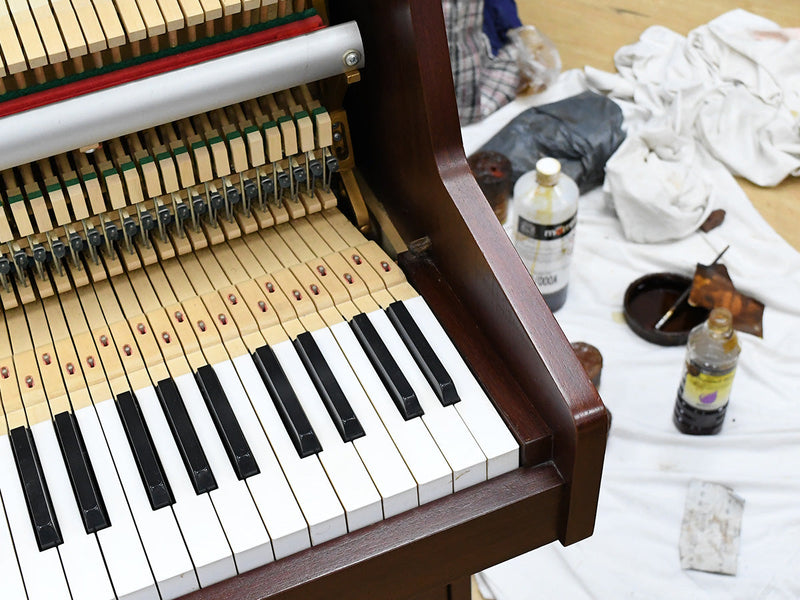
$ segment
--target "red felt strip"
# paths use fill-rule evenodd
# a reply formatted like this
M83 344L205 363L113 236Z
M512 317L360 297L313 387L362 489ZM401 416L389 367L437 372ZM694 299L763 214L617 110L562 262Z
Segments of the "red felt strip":
M323 28L324 24L319 16L315 15L309 18L187 51L171 56L160 58L133 66L99 75L0 103L0 117L6 116L90 93L192 65L307 33Z

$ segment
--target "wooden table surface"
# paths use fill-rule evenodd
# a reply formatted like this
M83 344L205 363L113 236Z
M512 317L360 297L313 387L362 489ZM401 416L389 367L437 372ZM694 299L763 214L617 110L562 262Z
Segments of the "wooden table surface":
M784 27L800 27L800 0L783 0L779 2L763 0L652 0L647 2L640 0L517 0L519 15L524 24L534 25L556 45L561 57L563 69L580 68L587 65L607 71L615 71L613 56L619 47L636 42L646 28L652 25L665 26L683 35L695 28L734 8L742 8L772 20ZM790 177L774 188L762 188L741 179L740 184L759 212L786 241L800 252L800 177ZM482 599L473 582L473 600Z

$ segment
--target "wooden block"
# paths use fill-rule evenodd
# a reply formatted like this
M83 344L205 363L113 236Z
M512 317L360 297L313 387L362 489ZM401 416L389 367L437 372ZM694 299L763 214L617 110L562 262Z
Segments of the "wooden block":
M160 10L157 0L136 0L141 16L146 28L148 37L154 37L166 33L166 24Z
M294 115L297 131L299 150L302 152L312 152L315 148L314 126L311 118L306 111L301 111Z
M191 158L185 145L179 141L170 142L170 148L177 167L180 180L180 187L187 188L196 185L195 175Z
M216 130L211 129L204 132L205 138L210 149L213 160L215 176L220 177L231 175L231 168L227 148L222 138Z
M111 48L126 44L125 37L131 42L143 39L146 33L140 16L133 0L120 0L115 10L115 3L110 0L92 0L96 11L106 36L107 45Z
M7 0L8 8L17 30L18 35L25 54L28 67L32 69L38 67L45 66L49 62L28 4L25 0Z
M220 0L199 0L205 15L205 21L208 22L222 17L223 13L222 4L221 6Z
M198 25L205 21L205 13L199 0L179 0L180 8L185 19L185 23L187 27Z
M153 158L150 154L143 150L135 152L134 157L141 171L145 184L146 196L149 198L154 198L163 194L159 174Z
M104 213L107 209L98 177L93 167L85 167L81 169L81 178L84 184L91 205L92 211L96 214Z
M277 259L283 268L287 268L301 262L297 257L290 246L286 243L282 236L278 234L278 229L282 225L278 225L274 228L260 231L260 235L267 246ZM269 272L278 269L272 268Z
M287 157L298 153L298 148L297 132L294 121L288 116L284 116L277 119L277 120L281 135L283 146L283 152Z
M129 42L141 41L147 37L147 29L139 8L135 0L116 0L116 10L114 16L118 13L120 18ZM100 6L102 4L104 13L107 9L106 6L111 4L111 2L94 0L95 5L102 22L105 30L106 24ZM113 43L109 39L109 46L119 45Z
M250 164L255 168L266 164L265 142L264 138L256 126L250 125L243 130L247 144Z
M332 122L329 113L325 109L320 107L312 112L313 116L316 136L316 142L317 148L326 148L333 145Z
M19 188L7 190L8 196L8 203L11 209L12 217L18 233L22 237L33 235L34 229L29 216L27 203Z
M312 193L310 194L302 190L299 195L299 199L305 210L306 215L317 213L323 210L323 206L316 195Z
M230 125L223 128L223 133L227 142L230 153L233 163L233 167L236 172L241 173L248 170L251 166L255 167L259 165L250 165L248 161L247 150L244 139L239 131Z
M87 51L91 53L99 52L107 48L109 43L104 32L103 25L110 26L109 35L117 46L124 43L124 33L114 10L113 18L107 10L104 4L101 8L102 14L106 21L102 26L91 0L70 0L74 10L87 46ZM116 25L112 24L116 20Z
M336 197L331 190L326 190L321 187L317 187L315 190L315 194L320 201L322 205L323 210L328 210L336 208L338 201Z
M99 170L100 170L105 188L112 210L118 210L124 207L127 203L125 192L122 180L119 173L109 160L99 164Z
M214 173L212 165L210 152L205 142L198 136L191 136L186 140L192 152L192 156L194 160L196 178L198 182L207 182L214 179Z
M363 235L340 211L331 209L323 212L323 216L328 220L331 225L349 246L357 246L363 243L365 239Z
M182 12L180 3L176 0L158 0L158 4L166 26L167 31L177 31L183 28L185 24L184 14ZM199 3L195 3L199 6Z
M25 71L27 67L24 53L6 5L4 1L0 5L0 46L5 64L5 68L2 70L12 74Z
M270 121L264 125L262 130L265 138L267 154L270 162L276 163L283 159L283 147L280 130L276 122Z
M158 166L161 173L165 193L170 194L178 191L181 187L178 181L178 177L175 164L170 153L164 147L160 147L155 155L158 162Z
M65 61L68 57L67 51L61 36L61 33L52 12L49 0L28 0L28 4L32 12L40 36L44 44L48 57L49 63L53 64Z

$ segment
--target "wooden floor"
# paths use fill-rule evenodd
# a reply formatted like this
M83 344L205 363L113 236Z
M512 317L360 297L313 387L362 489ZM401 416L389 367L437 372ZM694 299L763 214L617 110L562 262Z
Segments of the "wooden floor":
M608 71L614 71L613 55L618 48L636 41L644 30L651 25L662 25L684 35L693 29L734 8L742 8L770 19L785 27L800 27L800 0L741 0L734 2L727 0L561 0L554 1L533 0L516 0L522 23L534 25L554 42L560 53L564 70L588 65ZM796 249L800 251L800 178L789 178L776 188L760 188L746 181L739 182L755 206L776 231ZM480 596L473 581L473 600L481 600Z

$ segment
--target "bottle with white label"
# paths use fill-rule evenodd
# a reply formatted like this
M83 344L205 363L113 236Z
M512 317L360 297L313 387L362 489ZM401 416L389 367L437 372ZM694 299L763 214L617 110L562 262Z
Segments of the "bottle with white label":
M557 159L545 157L536 162L536 170L522 175L514 185L514 217L512 238L517 251L530 273L550 309L556 312L566 301L570 265L573 251L579 191L574 181L561 172L561 165Z
M683 433L697 435L706 435L719 433L723 425L740 351L740 346L732 324L732 314L727 308L717 307L712 310L706 322L695 327L689 334L685 364L677 396L673 414L673 420L677 428Z

